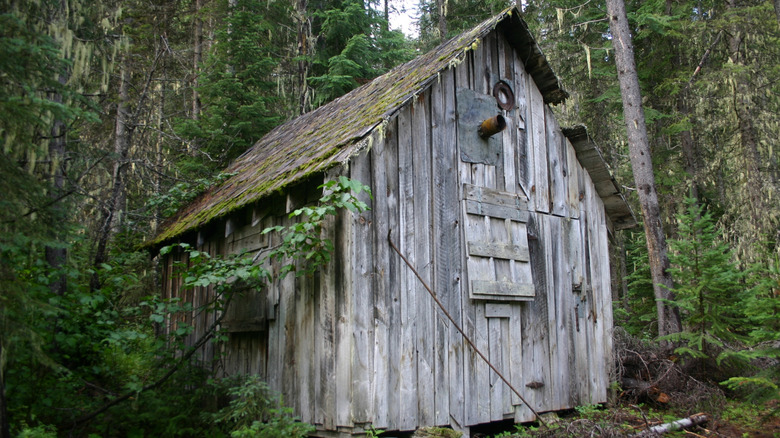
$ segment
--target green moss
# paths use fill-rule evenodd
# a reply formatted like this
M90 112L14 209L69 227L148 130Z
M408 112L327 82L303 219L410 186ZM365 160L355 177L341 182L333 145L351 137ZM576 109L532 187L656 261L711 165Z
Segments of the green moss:
M478 47L482 38L508 16L510 8L502 13L432 51L375 79L370 83L326 105L292 120L269 133L227 170L238 174L196 201L194 205L154 239L153 243L160 243L203 225L284 188L294 182L338 164L332 158L341 151L346 151L345 159L349 159L363 147L365 140L377 126L382 126L404 105L414 96L420 94L444 70L459 64L465 57L465 53Z

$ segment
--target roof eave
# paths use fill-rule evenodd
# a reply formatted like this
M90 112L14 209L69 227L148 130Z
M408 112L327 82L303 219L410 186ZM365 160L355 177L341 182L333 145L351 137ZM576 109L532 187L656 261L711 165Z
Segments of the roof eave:
M633 211L625 198L620 186L614 177L597 144L589 135L585 126L578 125L573 127L563 129L564 135L568 138L575 150L578 161L589 173L599 196L603 201L606 213L616 230L635 228L637 221Z

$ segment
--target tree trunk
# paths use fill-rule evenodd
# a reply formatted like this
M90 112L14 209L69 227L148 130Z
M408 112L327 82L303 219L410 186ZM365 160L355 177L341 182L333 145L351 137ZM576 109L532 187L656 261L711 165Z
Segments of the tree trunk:
M96 268L107 260L107 248L111 237L121 225L121 217L124 210L125 198L125 175L132 130L129 126L130 117L128 104L129 98L130 53L125 53L121 68L119 95L115 122L114 161L112 178L113 184L111 195L106 204L101 220L94 263ZM96 272L93 276L91 287L95 289L100 288L100 282Z
M437 0L436 2L438 13L438 28L440 36L440 39L442 42L446 40L447 32L447 25L446 21L447 9L447 0Z
M641 103L641 94L635 65L633 49L627 17L623 0L606 0L615 53L619 81L623 103L624 117L627 130L630 158L644 221L644 227L648 246L650 267L658 316L658 335L662 336L681 331L681 324L678 311L666 304L664 300L673 300L672 279L668 271L669 263L658 197L656 189L644 115Z
M296 85L298 98L298 114L303 114L311 109L310 95L307 81L310 65L310 59L313 50L311 24L307 11L308 5L308 0L296 0L296 7L297 35L298 42L297 46L298 68Z
M756 132L753 122L751 95L755 93L751 88L748 72L743 68L737 68L734 79L734 109L738 124L738 131L744 160L747 179L747 188L751 206L750 210L751 220L757 231L762 231L764 227L762 216L768 207L765 204L766 196L764 192L765 184L760 168L762 163L759 150ZM744 57L742 53L745 33L739 24L735 24L727 35L727 42L730 58L734 64L740 67L745 65ZM736 0L729 0L727 4L729 9L733 11L739 8ZM757 238L759 233L755 233Z
M7 410L7 401L5 393L4 368L3 366L4 360L4 352L2 343L0 343L0 438L11 438L10 429L10 423Z
M384 8L383 13L384 22L382 23L382 27L384 31L389 31L389 0L384 0L383 3Z
M202 62L203 44L203 22L200 15L202 7L202 0L195 0L195 14L193 34L193 68L192 91L192 120L197 123L199 121L202 108L198 89L199 85L200 66ZM196 139L193 141L192 148L197 151L199 147Z
M52 210L56 223L64 223L66 215L61 202L65 189L66 177L65 173L66 145L66 135L67 127L62 120L57 119L53 122L50 132L51 137L48 150L51 167L50 173L52 178L49 198L53 200ZM63 267L67 256L67 248L48 245L45 249L46 261L54 272ZM49 286L53 294L60 296L64 294L67 285L65 273L61 273ZM61 104L63 100L62 95L56 94L50 99L54 102ZM60 74L57 80L65 86L68 78L65 74ZM54 235L54 241L61 241L63 237ZM54 234L60 234L56 230Z

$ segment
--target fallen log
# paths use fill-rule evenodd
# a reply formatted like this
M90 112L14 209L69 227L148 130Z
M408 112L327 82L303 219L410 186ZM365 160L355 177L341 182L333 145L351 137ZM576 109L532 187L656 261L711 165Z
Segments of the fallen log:
M632 436L636 438L650 437L660 435L672 431L689 428L696 425L700 425L707 422L708 418L705 414L699 413L686 418L663 424L652 427L646 430Z

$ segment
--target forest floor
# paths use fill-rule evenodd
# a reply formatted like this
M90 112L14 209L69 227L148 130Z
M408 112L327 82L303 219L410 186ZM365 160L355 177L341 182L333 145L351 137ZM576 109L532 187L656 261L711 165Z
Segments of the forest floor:
M542 414L542 419L547 426L537 423L533 425L515 425L510 422L490 425L482 429L472 430L472 437L486 438L553 437L608 437L661 436L656 434L641 434L649 428L687 418L706 416L706 421L683 430L666 433L662 436L709 437L737 437L780 438L780 402L776 391L763 402L748 401L752 394L728 392L720 383L733 376L780 367L780 361L775 359L741 366L720 364L710 359L684 360L670 351L638 341L628 336L618 334L615 338L615 369L611 379L616 382L609 391L609 403L603 405L581 406L566 412Z
M655 407L620 402L614 407L581 407L571 411L552 415L543 416L548 427L540 426L516 425L510 430L487 432L482 436L507 438L532 437L619 437L642 436L661 436L656 434L640 435L651 427L693 416L678 407ZM714 437L741 438L745 437L774 438L780 437L780 419L778 401L761 406L745 402L726 401L716 412L700 412L708 417L706 422L686 429L664 433L664 437Z

